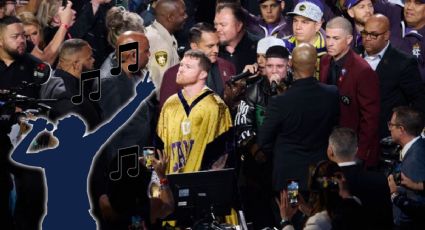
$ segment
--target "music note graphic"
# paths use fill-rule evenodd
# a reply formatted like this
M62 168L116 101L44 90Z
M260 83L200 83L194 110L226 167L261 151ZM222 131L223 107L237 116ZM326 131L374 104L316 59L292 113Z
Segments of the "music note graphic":
M139 161L138 159L139 147L140 146L136 145L131 147L123 148L118 150L117 160L118 164L117 166L117 170L113 171L109 174L110 179L114 181L120 180L122 177L122 173L125 169L127 174L130 177L137 177L139 174ZM130 158L135 160L134 161L134 166L125 164L123 169L123 158L127 157L132 157ZM131 161L133 164L133 160Z
M137 59L139 58L138 51L139 53L138 46L138 42L132 42L130 43L124 44L119 46L118 49L118 66L116 67L111 68L110 73L113 75L118 75L121 73L122 53L126 51L134 50L135 48L136 52L136 56L135 54L136 59L136 63L128 65L128 70L133 73L138 71L139 69L138 64L139 60Z
M71 100L73 104L78 105L82 103L84 94L84 81L92 80L93 79L97 81L97 91L89 93L89 99L93 101L97 101L100 99L101 91L100 72L100 68L96 70L89 71L81 73L79 88L79 94L72 97Z

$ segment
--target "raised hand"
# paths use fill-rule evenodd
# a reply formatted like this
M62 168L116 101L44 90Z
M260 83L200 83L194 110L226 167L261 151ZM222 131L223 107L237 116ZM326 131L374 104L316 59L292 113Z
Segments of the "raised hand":
M298 204L294 206L290 205L288 201L288 194L286 190L282 190L280 193L280 200L276 198L275 199L276 202L279 207L280 213L281 218L285 220L291 220L293 216L294 216L298 209Z
M168 163L168 159L163 153L161 150L157 149L158 159L154 158L152 159L152 163L154 170L157 174L159 179L161 179L165 178L166 166L167 168Z
M70 1L68 1L66 7L60 6L57 15L59 18L61 24L65 24L70 27L71 26L74 24L75 20L75 14L76 12L71 8L72 6L72 2Z

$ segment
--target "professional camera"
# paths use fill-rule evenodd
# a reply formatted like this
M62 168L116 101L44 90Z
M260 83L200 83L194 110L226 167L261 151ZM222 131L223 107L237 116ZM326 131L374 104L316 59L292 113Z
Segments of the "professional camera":
M382 156L381 156L379 169L386 175L388 176L392 174L397 185L398 184L399 185L401 180L400 167L400 156L401 146L397 144L392 140L391 136L384 138L380 141L380 145L382 150Z
M45 103L57 101L54 99L36 99L28 97L18 94L14 91L10 90L0 90L0 116L4 117L6 115L11 115L16 112L16 107L21 108L23 112L18 112L21 116L25 116L31 114L35 116L41 115L45 115L52 108Z

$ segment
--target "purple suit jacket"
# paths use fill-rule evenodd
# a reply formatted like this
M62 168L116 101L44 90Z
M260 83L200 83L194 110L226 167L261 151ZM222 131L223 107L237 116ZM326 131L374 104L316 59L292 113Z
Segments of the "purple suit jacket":
M171 67L164 73L162 83L160 89L160 97L159 101L160 105L159 104L161 110L165 102L169 97L178 92L182 87L176 83L176 76L179 68L179 64ZM225 82L229 80L231 76L235 75L236 71L234 65L230 62L218 57L217 60L218 67L223 84L224 87Z
M380 97L379 78L377 74L370 68L369 64L353 51L351 49L347 54L345 62L337 83L340 96L340 126L351 128L357 133L359 138L358 145L358 151L357 155L360 159L364 160L367 167L376 166L379 160L379 143L378 130L380 107ZM326 55L321 59L320 66L320 81L326 83L328 76L330 66L331 56Z

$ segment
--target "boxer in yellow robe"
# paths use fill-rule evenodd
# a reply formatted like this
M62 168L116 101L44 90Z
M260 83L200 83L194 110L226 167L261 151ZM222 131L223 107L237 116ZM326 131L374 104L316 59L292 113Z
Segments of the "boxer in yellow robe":
M164 151L169 160L169 164L167 168L167 174L182 172L192 172L200 170L205 150L208 144L214 141L214 139L229 130L232 122L228 107L224 103L221 98L208 88L205 85L211 63L206 55L200 52L191 50L185 53L184 57L181 62L177 75L177 83L183 86L183 89L176 94L170 97L165 103L161 112L157 128L157 133L164 143Z

